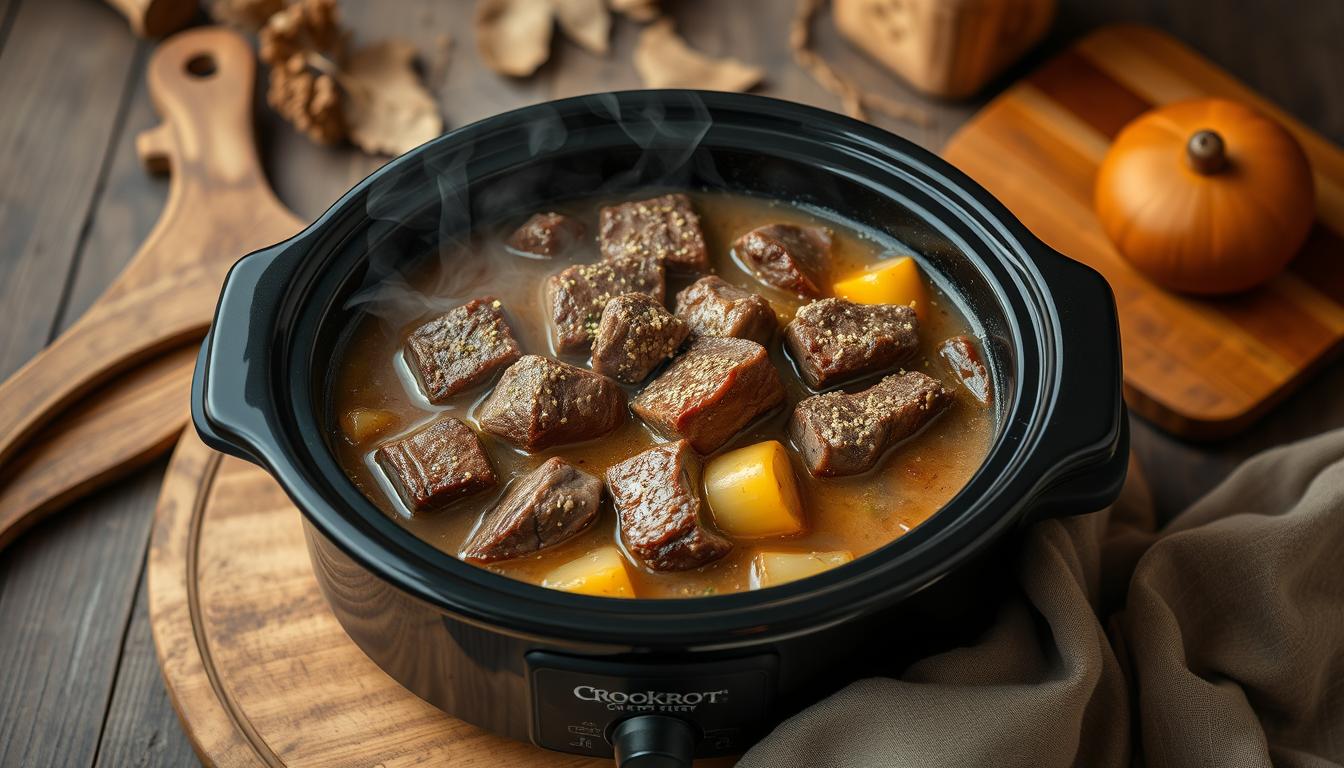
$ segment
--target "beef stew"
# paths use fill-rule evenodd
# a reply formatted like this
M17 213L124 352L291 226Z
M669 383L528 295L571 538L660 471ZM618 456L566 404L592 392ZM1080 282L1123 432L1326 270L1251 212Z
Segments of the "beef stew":
M931 516L970 479L987 453L996 427L991 370L972 322L927 274L905 282L894 293L881 281L879 296L841 298L840 287L912 256L911 250L885 235L857 228L836 214L717 192L574 201L478 229L470 240L405 271L406 295L364 314L348 331L329 382L331 445L353 481L390 517L446 552L512 578L572 591L639 598L699 596L760 588L831 568L887 544ZM481 312L489 341L506 332L509 340L476 361L456 339L480 340L443 319ZM953 338L961 358L973 354L984 380L973 387L941 358ZM446 453L458 452L485 476L433 478ZM453 447L425 448L425 434L451 432ZM774 279L793 268L807 280Z

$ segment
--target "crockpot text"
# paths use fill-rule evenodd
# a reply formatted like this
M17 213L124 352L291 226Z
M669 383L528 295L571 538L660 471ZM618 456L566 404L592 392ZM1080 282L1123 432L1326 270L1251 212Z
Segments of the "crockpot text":
M607 705L607 709L615 711L661 711L684 712L693 711L702 704L718 704L726 702L728 689L695 692L641 691L615 691L584 685L573 688L573 694L578 700L602 703Z

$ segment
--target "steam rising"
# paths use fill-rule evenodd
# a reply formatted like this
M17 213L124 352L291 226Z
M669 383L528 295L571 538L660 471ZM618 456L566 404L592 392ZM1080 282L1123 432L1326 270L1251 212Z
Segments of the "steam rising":
M462 258L463 250L493 247L471 242L472 231L515 224L530 214L567 199L625 195L642 188L687 188L724 186L710 153L700 145L714 123L700 97L688 92L669 92L660 100L647 100L635 108L624 106L613 93L580 97L589 115L576 118L572 102L527 107L527 119L486 133L472 126L421 151L412 162L389 169L370 186L366 199L367 224L361 234L369 265L363 284L347 301L346 309L357 308L388 320L444 310L485 286L537 280L537 270L552 266L520 259ZM408 279L407 269L426 269L424 256L437 252L438 268L425 273L438 276L436 285Z

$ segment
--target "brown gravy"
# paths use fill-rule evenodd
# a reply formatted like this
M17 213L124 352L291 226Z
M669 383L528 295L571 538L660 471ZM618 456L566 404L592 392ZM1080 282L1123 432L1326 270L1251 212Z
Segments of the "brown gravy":
M432 545L455 556L483 513L493 507L511 480L558 454L601 478L609 466L661 441L634 415L612 434L588 443L556 447L531 456L484 432L479 434L501 480L495 489L466 498L435 512L411 515L371 457L378 445L448 412L477 427L472 412L489 391L489 386L461 393L441 407L427 403L401 357L407 334L421 323L478 295L498 296L524 353L553 355L541 290L546 277L570 265L599 260L594 236L599 207L614 200L577 201L547 208L574 216L589 227L582 244L560 259L529 259L508 251L502 244L518 220L476 235L472 244L407 274L404 290L384 292L375 312L361 314L338 353L330 383L330 442L351 479L387 515ZM857 558L894 540L932 516L966 484L986 456L995 428L993 409L977 403L946 369L934 351L949 336L974 333L965 317L937 286L929 284L932 308L920 329L921 355L906 366L939 379L956 392L956 403L920 434L892 450L873 472L846 478L813 478L794 454L792 460L808 522L805 534L785 539L738 541L731 554L698 570L662 574L643 569L633 557L626 565L638 597L685 597L747 590L752 556L760 549L806 551L850 550ZM753 227L780 222L829 227L834 231L835 278L852 274L884 258L911 253L884 237L881 241L837 217L776 201L718 193L694 193L714 270L725 280L768 298L784 324L804 301L759 282L730 256L732 241ZM621 542L608 498L597 523L570 541L531 556L484 566L503 575L537 584L551 570L602 545ZM716 454L772 438L788 444L786 424L794 403L813 393L801 381L783 348L781 331L769 348L787 390L786 405L741 432ZM396 426L364 444L354 445L341 432L339 415L359 407L387 410L396 416ZM667 303L693 279L668 274ZM565 361L584 366L586 359L561 355ZM859 389L873 384L871 377L845 389Z

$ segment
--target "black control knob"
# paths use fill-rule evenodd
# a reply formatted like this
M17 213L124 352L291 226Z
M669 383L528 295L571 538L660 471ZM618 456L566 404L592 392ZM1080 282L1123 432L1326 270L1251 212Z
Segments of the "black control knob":
M697 738L695 727L677 718L659 715L642 715L619 722L611 734L617 768L688 768L692 766Z

